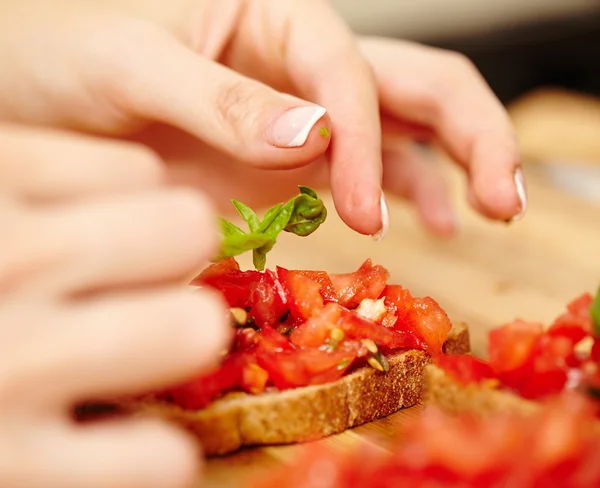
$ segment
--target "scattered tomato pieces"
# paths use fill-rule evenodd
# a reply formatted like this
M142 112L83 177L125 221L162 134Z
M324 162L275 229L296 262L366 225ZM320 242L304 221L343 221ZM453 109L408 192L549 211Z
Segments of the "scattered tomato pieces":
M527 399L537 400L561 393L565 389L579 388L585 390L592 377L598 374L600 363L600 343L598 338L593 336L592 320L590 315L591 295L586 293L569 303L566 312L560 315L546 330L542 324L518 320L501 326L490 331L488 338L488 361L484 362L480 359L457 356L448 356L436 360L438 365L455 378L464 383L478 383L483 378L495 378L502 388L510 390ZM588 347L584 347L587 340Z

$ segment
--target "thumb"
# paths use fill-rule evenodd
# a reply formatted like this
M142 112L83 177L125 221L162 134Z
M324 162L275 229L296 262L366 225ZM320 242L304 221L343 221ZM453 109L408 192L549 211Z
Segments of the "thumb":
M282 93L195 53L164 32L150 30L142 41L125 48L134 51L124 56L122 51L117 62L127 64L104 72L113 73L108 81L118 109L126 115L169 124L191 134L227 154L258 167L275 168L291 168L305 165L320 157L327 149L330 139L330 120L324 108Z

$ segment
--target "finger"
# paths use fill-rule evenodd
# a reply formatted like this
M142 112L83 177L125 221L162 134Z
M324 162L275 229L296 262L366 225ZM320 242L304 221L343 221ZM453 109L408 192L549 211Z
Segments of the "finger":
M330 147L330 184L338 214L350 227L364 234L374 234L382 228L381 188L381 135L377 94L371 70L359 51L352 34L328 3L321 0L306 0L302 2L250 2L244 13L244 21L235 42L248 46L278 46L277 50L267 51L273 66L285 66L285 74L301 96L326 107L331 118L333 136ZM260 57L266 56L262 50Z
M13 365L3 393L20 391L18 404L23 405L28 397L30 405L39 405L48 412L52 406L61 411L81 402L160 390L183 381L217 364L223 350L227 348L231 337L231 328L227 320L226 306L216 292L184 288L167 288L103 296L74 303L32 307L23 302L4 307L1 314L3 322L16 327L9 338L12 348L4 353L3 364ZM21 391L24 384L37 386L29 391Z
M386 144L384 150L384 186L385 190L408 199L413 202L425 227L441 237L449 237L457 231L457 218L452 208L446 183L438 161L427 147L415 145L405 138L396 136L394 144Z
M164 32L142 25L135 34L137 42L120 48L120 56L101 60L109 77L103 80L105 91L121 112L137 114L140 118L156 120L170 124L196 136L225 153L256 166L274 169L298 167L309 163L324 153L329 145L331 129L328 116L324 108L289 95L280 93L256 81L238 74L222 65L198 55Z
M364 234L374 234L382 229L383 211L381 204L382 161L381 156L381 132L378 100L373 75L355 43L353 34L326 2L319 1L300 4L294 3L295 8L291 13L291 31L286 55L292 78L301 91L328 108L331 117L334 136L331 147L331 171L330 184L336 207L341 218L351 227Z
M0 261L4 290L42 296L70 295L97 291L107 287L159 283L189 276L216 253L217 235L216 219L208 201L193 190L171 189L153 192L125 195L66 205L57 205L28 213L26 218L18 214L6 218L14 227L5 239L6 259Z
M17 486L53 488L143 488L190 488L197 483L201 469L201 459L199 449L190 437L177 429L157 420L139 419L140 420L113 421L61 432L51 445L56 446L48 450L48 444L39 445L39 455L28 460L31 468L24 471L30 478ZM44 480L41 484L36 480Z
M0 191L33 201L55 201L80 197L85 198L98 194L131 191L157 186L163 181L164 168L158 157L144 146L104 140L86 136L77 136L58 131L26 128L12 125L1 125L0 130Z
M365 41L362 48L373 64L378 83L381 103L391 115L433 128L440 142L456 161L466 169L474 195L483 214L489 217L503 220L522 217L526 207L525 187L519 170L520 158L515 135L507 113L470 61L460 55L414 44L377 41Z

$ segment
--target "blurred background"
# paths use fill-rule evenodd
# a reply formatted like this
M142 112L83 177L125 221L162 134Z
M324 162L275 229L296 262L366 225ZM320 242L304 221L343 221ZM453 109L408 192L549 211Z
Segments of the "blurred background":
M581 183L577 188L592 197L600 199L600 173L591 189L590 171L594 171L600 162L600 0L425 0L330 0L356 32L363 34L392 36L458 51L466 55L475 63L499 98L509 109L515 123L525 159L530 162L546 162L549 168L547 173L569 187L578 177ZM570 167L569 173L558 173L566 164Z

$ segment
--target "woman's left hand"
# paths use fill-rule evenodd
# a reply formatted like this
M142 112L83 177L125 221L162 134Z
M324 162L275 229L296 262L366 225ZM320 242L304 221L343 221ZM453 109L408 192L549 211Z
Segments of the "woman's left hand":
M221 204L233 197L257 206L288 197L298 183L318 186L329 182L339 216L352 228L369 235L382 229L381 188L414 200L427 227L442 234L451 234L456 226L441 174L428 155L413 144L415 138L439 144L467 172L470 200L475 209L489 218L503 220L521 217L527 205L516 141L507 114L472 64L460 55L407 42L376 39L358 40L324 0L247 0L178 0L171 2L127 0L80 3L69 0L49 0L31 16L28 2L2 5L0 40L4 68L0 74L0 119L54 125L143 142L168 161L171 180L202 186ZM307 143L305 147L275 151L262 140L273 117L266 100L261 113L260 97L282 100L286 93L327 108L326 124L333 135L330 143ZM261 83L230 83L215 101L211 94L210 78L203 69L208 61L226 66L231 72ZM210 126L215 112L222 118Z

